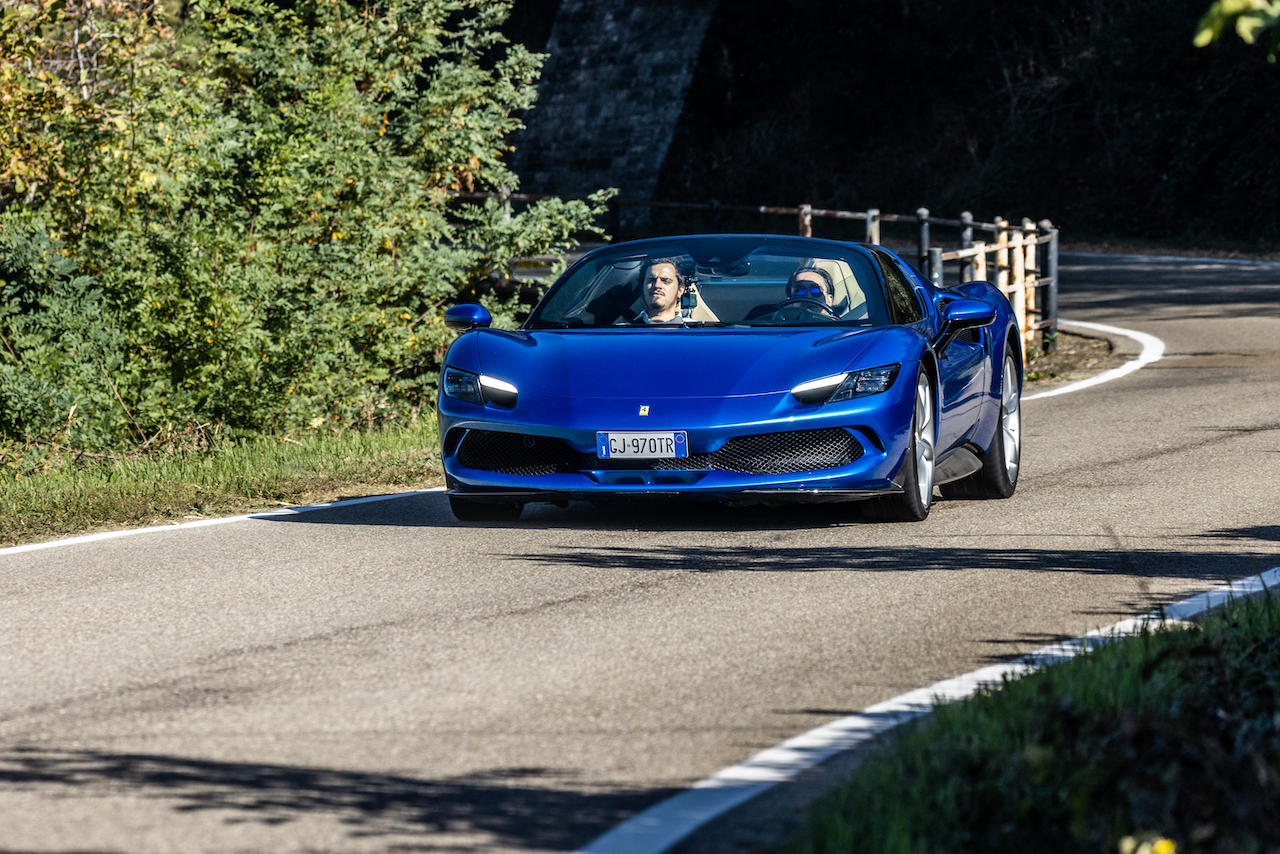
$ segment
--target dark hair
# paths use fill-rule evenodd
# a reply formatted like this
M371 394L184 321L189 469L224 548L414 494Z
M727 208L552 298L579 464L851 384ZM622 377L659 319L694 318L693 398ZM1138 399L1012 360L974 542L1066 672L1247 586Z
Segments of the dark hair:
M834 299L835 295L834 283L830 274L825 270L819 267L813 266L805 266L797 269L792 273L788 280L786 288L789 290L797 283L799 275L803 273L816 273L824 280L827 290L828 295Z
M670 264L676 271L678 285L683 288L687 288L688 284L688 276L687 272L684 268L684 263L683 259L676 257L657 257L649 260L645 269L646 281L648 276L648 272L654 266L661 264Z

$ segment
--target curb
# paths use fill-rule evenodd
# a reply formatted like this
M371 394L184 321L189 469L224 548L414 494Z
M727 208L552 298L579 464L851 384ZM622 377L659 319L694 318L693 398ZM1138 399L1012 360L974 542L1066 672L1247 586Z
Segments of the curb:
M631 818L579 849L577 854L663 854L679 846L680 850L694 850L694 835L712 823L730 819L733 810L761 813L757 799L781 784L786 784L832 760L843 760L850 769L861 759L858 755L878 737L901 724L927 715L937 705L964 700L984 687L999 686L1004 679L1020 677L1048 665L1069 660L1097 646L1156 627L1166 621L1185 620L1225 604L1229 600L1257 594L1280 584L1280 566L1202 593L1144 615L1128 619L1063 642L1047 645L1019 659L979 669L899 696L810 731L761 752L742 764L727 768ZM820 787L805 803L842 781L843 774L825 774L826 787ZM726 830L719 829L708 838L725 843ZM696 847L699 853L721 847L714 844L707 849Z

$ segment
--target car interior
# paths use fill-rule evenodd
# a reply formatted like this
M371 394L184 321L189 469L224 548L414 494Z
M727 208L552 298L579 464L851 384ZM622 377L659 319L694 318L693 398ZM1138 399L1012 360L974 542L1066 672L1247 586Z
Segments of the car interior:
M707 323L735 323L769 317L777 305L786 301L786 285L789 277L798 267L815 266L827 271L834 285L834 311L840 320L869 321L866 291L846 260L828 258L763 255L741 259L730 266L696 265L691 258L682 266L691 279L683 300L682 312L689 320ZM569 326L599 327L631 324L644 310L642 286L649 259L645 257L613 259L585 275L592 276L591 283L574 294L565 294L566 305L549 305L547 315L560 317Z

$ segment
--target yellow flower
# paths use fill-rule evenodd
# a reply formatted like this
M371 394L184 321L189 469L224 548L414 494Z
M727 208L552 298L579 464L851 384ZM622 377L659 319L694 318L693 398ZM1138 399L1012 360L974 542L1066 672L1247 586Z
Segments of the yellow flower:
M1156 840L1151 846L1152 854L1175 854L1176 850L1176 844L1171 840L1162 837Z

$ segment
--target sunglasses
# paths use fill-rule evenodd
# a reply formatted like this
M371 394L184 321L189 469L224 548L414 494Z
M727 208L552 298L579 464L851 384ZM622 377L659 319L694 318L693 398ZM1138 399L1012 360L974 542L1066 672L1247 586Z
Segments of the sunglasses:
M789 295L794 297L812 295L821 296L825 298L826 294L825 288L818 286L809 287L799 286L792 286L789 291Z

